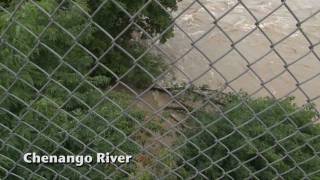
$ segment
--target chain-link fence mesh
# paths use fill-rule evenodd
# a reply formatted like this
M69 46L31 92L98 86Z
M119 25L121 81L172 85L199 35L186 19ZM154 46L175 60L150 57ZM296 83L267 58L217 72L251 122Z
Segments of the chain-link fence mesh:
M293 8L298 2L282 0L254 2L249 0L219 1L186 0L177 2L173 0L99 0L95 1L75 0L9 0L0 2L0 127L0 179L294 179L320 179L320 129L317 124L319 115L317 107L319 99L319 45L320 39L318 35L320 10L310 1L308 8ZM24 154L33 152L40 156L65 155L83 156L92 155L93 161L77 165L77 159L55 163L40 158L31 163L24 159ZM116 155L132 155L131 163L96 163L95 154L107 152ZM251 43L265 41L266 46ZM202 25L192 23L198 20ZM265 8L264 14L258 12ZM247 20L240 14L246 14ZM214 83L216 77L220 83Z

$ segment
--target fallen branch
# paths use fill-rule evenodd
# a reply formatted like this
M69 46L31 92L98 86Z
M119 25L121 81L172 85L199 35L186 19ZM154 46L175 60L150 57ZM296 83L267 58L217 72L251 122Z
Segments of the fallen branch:
M214 96L219 96L219 94L223 96L227 96L228 95L222 92L217 91L219 90L204 89L203 92L202 90L198 89L197 90L193 89L187 89L187 91L195 94L200 96L205 99L203 100L208 100L208 99L214 103L222 106L226 104L222 102L217 99L213 99L215 98L213 97L208 98L208 97L213 95ZM153 87L152 90L160 91L161 92L166 94L170 96L171 94L167 93L169 92L171 93L172 91L181 89L179 90L185 89L185 87L169 87L165 88L159 87ZM204 90L210 93L203 93ZM182 105L186 105L181 102L180 100L179 103L184 104ZM193 109L195 108L190 108Z

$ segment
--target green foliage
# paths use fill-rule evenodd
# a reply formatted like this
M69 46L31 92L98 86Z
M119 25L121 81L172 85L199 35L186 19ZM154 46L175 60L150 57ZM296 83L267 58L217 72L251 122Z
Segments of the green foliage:
M49 17L43 15L41 11L31 3L25 3L22 7L22 11L17 11L16 18L21 24L14 23L6 32L4 38L6 42L1 45L0 58L1 56L1 68L0 72L1 78L0 82L3 91L9 91L11 97L4 100L3 106L13 105L18 107L7 107L12 111L17 112L22 110L23 105L31 101L40 89L43 95L50 98L63 100L63 98L78 86L83 79L90 83L100 84L100 86L106 85L111 79L107 77L84 77L93 61L88 54L83 51L77 46L73 46L74 42L70 36L65 35L64 30L53 24L49 25ZM55 17L56 21L64 25L65 30L76 33L77 29L84 28L85 22L81 17L80 12L73 9L75 7L70 7L71 11L67 14L62 10L58 10ZM41 1L39 5L43 6L48 11L53 11L57 4L53 1ZM8 15L6 13L0 17L2 23L0 27L2 30L10 23ZM86 92L91 86L77 88L77 93L81 94ZM41 37L41 41L46 43L39 43L36 38L47 26L47 28ZM68 22L75 22L78 26L67 26ZM92 34L88 33L84 39L90 39ZM52 81L48 82L51 77Z
M22 162L21 155L25 152L36 152L40 154L94 154L98 152L105 152L135 154L140 152L138 144L127 137L137 130L139 121L144 120L144 115L137 109L131 108L124 113L122 108L129 106L130 98L125 91L104 93L118 79L114 75L121 77L121 81L128 83L134 88L144 88L152 83L152 77L160 74L164 67L161 59L148 53L135 63L121 48L114 47L98 61L95 57L100 57L111 44L111 40L106 38L105 32L98 29L102 28L114 37L129 24L129 19L121 10L109 1L103 5L101 11L97 12L93 19L100 27L92 24L85 13L92 13L102 1L88 1L84 0L64 1L57 0L19 1L11 0L2 2L1 6L11 12L19 3L20 5L12 20L11 14L4 11L0 12L0 32L4 34L0 46L0 149L0 177L4 177L8 171L21 177L36 179L38 175L50 179L55 178L56 172L71 179L78 179L84 174L90 178L100 178L113 173L114 178L123 179L126 174L116 170L115 166L97 166L98 171L91 168L87 165L81 167L50 165L28 165ZM137 18L137 23L144 24L147 32L154 36L162 31L171 19L170 15L165 14L163 10L155 9L156 4L152 3ZM130 27L116 42L137 59L147 49L139 43L131 41L131 33L138 30ZM117 1L132 13L140 8L144 1L128 1ZM122 168L127 172L133 174L137 172L137 168L133 163ZM166 8L175 8L175 1L164 1ZM172 35L172 29L161 38L163 41ZM142 18L148 15L148 20ZM147 72L143 71L141 67L145 68Z
M88 57L86 67L76 61L72 62L66 61L72 65L82 67L90 71L90 76L102 75L106 75L114 81L123 81L130 84L135 87L144 88L150 86L154 76L161 74L164 69L164 63L160 58L144 52L148 49L141 45L141 40L154 38L161 34L159 38L161 42L165 42L169 38L173 36L173 27L170 27L172 19L171 15L166 11L172 11L177 9L176 0L164 0L160 1L162 6L152 1L144 8L145 1L118 0L116 1L120 6L111 1L97 0L98 1L78 0L73 2L57 0L53 1L40 0L26 3L19 8L17 21L23 25L16 25L6 32L7 37L14 38L9 41L20 51L27 54L32 50L35 45L40 46L39 49L34 50L32 55L37 55L43 58L36 63L46 64L51 63L53 67L58 64L57 60L48 62L44 60L48 56L64 55L71 56L76 60L82 58ZM0 25L4 29L11 21L9 18L10 14L3 13ZM13 9L20 1L11 0L4 2L3 8L9 6L7 9ZM141 38L134 42L135 37L131 36L134 34L141 34ZM127 13L132 16L144 7L132 20ZM39 34L43 44L37 45ZM89 15L91 15L94 23L90 23ZM57 7L59 12L54 12ZM53 42L59 46L52 45ZM40 47L45 44L47 47ZM99 63L95 60L99 58ZM134 60L139 58L139 62ZM47 49L50 48L55 52ZM90 50L90 54L86 52Z
M164 71L166 66L165 66L163 61L160 57L154 56L156 55L147 54L137 61L132 60L125 54L118 51L111 50L110 54L113 61L103 59L102 62L106 67L112 67L112 74L107 71L103 68L100 68L95 74L102 74L110 77L114 77L111 75L116 74L120 78L122 82L124 82L129 85L133 88L142 88L140 89L146 88L152 85L154 79ZM135 44L136 45L130 45L128 52L133 56L137 58L144 52L143 46ZM111 80L115 80L114 78Z
M130 103L130 96L125 92L108 91L110 87L119 81L129 84L132 88L147 88L166 68L161 58L145 52L149 48L142 45L141 41L152 38L156 39L161 33L160 42L164 42L174 34L171 25L172 17L165 10L172 11L177 9L176 0L160 0L162 8L154 1L148 1L148 5L144 7L146 0L115 0L122 8L111 1L99 0L95 1L83 0L66 1L56 0L21 1L15 0L4 0L0 5L10 13L20 2L20 6L13 17L5 11L0 11L0 33L3 34L0 49L0 178L6 175L6 171L21 177L40 180L39 176L50 179L58 178L56 174L72 179L81 179L82 174L96 180L111 174L114 179L122 179L128 176L112 166L97 165L94 169L87 165L81 167L53 165L28 165L22 162L21 155L25 152L36 152L40 154L94 154L100 152L125 153L135 155L142 151L139 146L134 138L140 135L134 134L145 115L138 109L132 107L123 111ZM311 122L316 115L311 106L300 110L289 98L277 104L270 98L251 99L241 94L251 108L247 107L240 99L232 95L225 97L223 111L229 111L225 117L213 112L200 111L192 114L201 122L190 129L185 129L186 136L191 140L181 146L180 151L183 158L188 159L188 163L183 163L181 158L166 151L161 152L161 157L166 156L162 162L172 169L183 166L177 169L182 176L189 177L199 172L212 179L224 176L241 180L253 174L260 179L273 179L279 173L286 179L301 179L305 173L311 173L317 170L320 165L320 160L317 154L320 148L319 136L320 128ZM140 179L151 179L152 175L144 167L131 164L120 168ZM151 121L144 126L152 131L162 134L162 124ZM159 165L159 174L166 174L167 170ZM319 178L320 174L315 174L312 178ZM137 39L132 34L141 35Z
M141 32L145 31L147 33L151 36L155 36L163 31L169 27L172 22L172 18L169 12L177 9L176 0L160 0L161 6L154 1L150 1L145 8L146 0L116 0L117 4L111 1L98 0L96 1L88 1L91 13L95 13L93 20L101 27L111 35L115 37L121 33L125 35L120 37L118 41L122 43L127 43L130 38L131 40L131 32ZM171 26L161 38L161 41L164 42L173 35L173 29ZM132 21L141 27L141 28L134 25L130 25ZM97 36L104 36L101 31ZM136 15L134 19L129 18L134 15ZM146 38L147 35L145 34L144 38Z
M9 8L11 4L12 5L15 1L11 0L3 0L0 2L0 6L2 7Z
M177 8L176 0L161 0L162 7L154 1L150 1L146 7L146 0L119 0L115 1L122 7L120 7L111 1L98 0L96 1L88 1L90 11L89 13L93 14L93 19L97 26L95 26L94 41L88 42L86 47L92 51L97 57L101 57L100 61L105 66L100 66L94 70L93 74L108 74L115 82L119 77L120 80L140 88L145 88L151 85L152 80L152 75L155 76L159 75L164 69L164 62L160 60L160 58L144 52L148 49L140 44L141 43L133 40L137 38L138 40L151 39L155 37L159 38L162 43L166 42L167 39L173 36L172 18L168 11L176 10ZM133 37L133 34L135 34L142 37ZM133 19L129 17L135 15ZM114 41L118 46L114 46ZM109 73L110 69L113 73ZM134 59L140 59L137 61ZM141 69L143 66L144 70Z
M283 178L288 179L302 179L305 174L316 172L320 166L320 159L317 155L320 149L320 142L318 137L320 134L320 127L312 122L316 114L311 106L301 110L292 102L293 98L289 98L278 103L270 98L264 98L252 99L243 94L242 97L247 99L246 104L234 95L231 101L223 108L224 112L228 111L226 116L204 112L198 112L194 114L201 124L197 124L196 127L186 131L187 136L192 140L180 149L183 156L192 166L188 165L184 165L184 175L189 177L200 171L212 180L221 177L239 179L244 179L254 174L258 179L271 179L276 178L278 174L282 174ZM311 177L315 179L320 178L319 172Z

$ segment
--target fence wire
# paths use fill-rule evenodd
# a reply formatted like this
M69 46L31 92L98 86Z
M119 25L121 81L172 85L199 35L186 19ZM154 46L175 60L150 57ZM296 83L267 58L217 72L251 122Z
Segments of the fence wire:
M312 94L303 88L306 83L318 83L319 72L303 80L297 78L291 67L311 56L320 64L320 58L317 51L320 41L311 37L305 32L304 25L320 14L320 9L310 13L307 17L299 18L286 0L279 0L278 6L259 18L245 0L236 0L219 16L201 0L193 0L181 9L178 2L171 0L149 0L137 1L137 6L128 6L133 2L121 0L81 1L62 0L56 1L38 0L22 0L18 1L3 1L0 5L1 16L0 23L0 127L0 175L1 179L264 179L320 179L320 129L317 124L319 117L319 112L315 105L320 98L319 89L312 89ZM40 162L31 164L24 161L24 153L35 152L42 155L84 155L108 152L134 156L129 164L116 163L102 164L93 162L77 166L71 163L56 164ZM250 30L235 40L221 23L224 19L239 6L243 8L254 21ZM264 22L279 11L284 9L291 15L295 22L293 29L277 41L273 40L263 27ZM211 18L206 20L210 27L206 29L195 39L177 21L196 4ZM198 43L214 31L219 31L227 40L229 47L217 58L212 59ZM298 32L307 42L307 52L296 59L286 59L277 47ZM269 43L268 51L254 60L250 59L238 46L257 32ZM179 57L170 55L160 42L165 37L169 37L172 30L186 37L189 41L188 48L179 53ZM281 71L267 80L253 67L271 53L281 60ZM224 61L230 53L236 53L246 66L244 71L231 79L227 77L228 72L221 71L217 64ZM208 64L207 69L197 68L197 75L192 77L179 64L192 52L197 52ZM275 95L268 85L273 81L281 78L283 74L288 74L294 81L294 88L281 97ZM249 72L259 83L259 88L249 93L242 93L232 85L243 77ZM212 72L222 79L222 86L217 89L195 86L196 82ZM177 85L168 76L176 73L182 74L187 80ZM301 94L305 100L301 105L295 105L290 98L295 93ZM269 98L258 98L257 93L265 91ZM156 66L165 66L161 70L157 70ZM105 12L105 17L95 18ZM98 37L90 43L91 37ZM174 51L180 47L170 47ZM155 57L155 61L147 61Z

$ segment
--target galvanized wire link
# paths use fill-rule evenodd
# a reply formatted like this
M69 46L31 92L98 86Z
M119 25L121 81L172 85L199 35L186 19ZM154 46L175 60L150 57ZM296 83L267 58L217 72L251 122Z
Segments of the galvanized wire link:
M287 0L278 0L277 4L260 18L246 0L220 1L228 4L221 15L208 7L208 2L201 0L190 0L182 10L178 2L178 13L172 13L173 9L168 8L168 0L145 0L143 5L134 10L128 9L124 3L118 0L105 0L97 1L98 5L91 13L84 7L81 0L62 0L50 11L38 1L30 0L12 1L10 9L0 4L0 14L6 22L0 22L0 47L8 51L12 60L19 59L19 68L14 68L4 61L5 52L0 49L0 75L3 71L10 76L11 80L0 77L0 118L9 118L14 124L9 126L5 119L0 119L0 162L0 179L69 179L75 177L86 179L140 178L165 179L211 179L214 175L215 179L237 179L235 174L241 172L245 179L259 179L266 170L273 175L273 179L287 179L290 174L299 174L304 179L315 179L320 177L320 167L314 167L313 171L306 171L307 162L319 161L320 147L313 144L320 139L319 133L312 136L305 129L312 129L319 120L319 108L313 108L314 118L306 124L299 124L296 120L298 114L319 102L320 92L314 88L312 94L304 88L306 84L319 83L320 71L301 81L292 68L312 56L320 64L319 48L320 40L308 34L304 26L320 14L320 9L310 13L305 17L300 17ZM106 167L94 163L86 164L85 170L70 164L53 165L42 163L31 166L23 162L23 154L36 151L46 155L64 153L72 155L102 152L94 146L101 143L114 152L128 154L123 148L137 147L138 152L134 152L131 164L111 164ZM194 6L198 6L207 15L208 27L195 39L179 21ZM275 40L262 25L280 10L285 10L294 22L294 28ZM128 23L116 34L109 32L94 19L107 6L113 6ZM190 106L180 99L190 98L188 93L193 92L199 80L209 75L212 71L222 82L222 86L215 90L209 89L210 93L199 93L202 99L194 106ZM251 29L235 39L222 22L240 8L252 19ZM153 33L140 22L138 18L146 18L144 14L147 8L151 5L161 9L164 17L170 17L170 22L157 33ZM82 13L85 22L79 31L66 26L57 19L57 14L65 9L66 4L75 8ZM188 41L187 48L174 57L159 42L173 29ZM35 33L33 28L19 20L18 14L24 10L26 4L40 12L49 21ZM306 41L307 51L293 59L286 58L279 47L298 33ZM214 59L200 44L215 31L220 32L219 36L225 39L228 47ZM268 43L268 50L252 60L239 46L248 46L245 41L259 32L261 38ZM45 41L52 25L67 37L71 39L71 43L62 52ZM219 67L233 52L246 65L243 70L231 78ZM82 39L91 28L104 35L107 46L98 54L96 49L90 49ZM265 79L255 67L272 54L280 61L280 71ZM105 57L113 53L115 50L133 64L122 73L118 73L107 65ZM133 29L143 35L143 51L136 55L125 46L132 42L123 42L123 38ZM294 88L279 96L273 93L269 85L286 74L293 80ZM94 62L87 71L83 72L67 59L77 47L81 54ZM57 65L49 71L31 58L39 52L40 47L58 61ZM193 75L180 65L194 52L198 53L200 63L206 63L207 67L198 69L197 75ZM234 85L248 74L260 84L258 88L251 91L244 97ZM153 82L142 89L133 86L125 79L137 69ZM155 75L144 62L148 55L158 53L167 67ZM30 42L11 41L9 37L13 27L35 40L26 50L16 45ZM66 69L79 79L78 83L71 88L55 77L62 69ZM112 79L112 83L108 84L108 88L100 87L90 80L99 68ZM30 67L42 74L46 80L38 89L34 81L24 77L26 69ZM258 110L249 101L257 97L262 91L273 100L271 104ZM224 94L231 92L238 101L225 107L215 101L217 92ZM282 103L298 92L305 101L293 111ZM242 130L252 123L256 123L264 130L259 135L252 137ZM267 113L274 112L276 107L284 115L271 125L262 117ZM66 93L62 102L45 93L53 84L62 92ZM100 99L90 105L90 98L84 99L79 93L85 86ZM285 137L278 137L274 131L284 124L295 130ZM250 114L249 118L239 124L232 117L238 110ZM113 96L115 92L124 91L133 99L126 104ZM165 95L166 101L155 105L147 98L161 92ZM21 83L25 90L34 92L32 97L19 97L15 89ZM98 132L99 127L93 127L85 123L94 117L108 127ZM80 114L77 109L69 112L67 106L74 100L85 110L87 114ZM233 130L215 134L212 129L220 123L224 123ZM209 107L215 110L208 113L213 116L210 122L204 122L199 114ZM262 149L256 146L256 142L267 137L272 139L273 144ZM37 103L47 103L48 109L53 107L54 111L50 116L37 107ZM243 143L233 148L225 142L236 135ZM118 125L123 119L134 126L132 131L126 132ZM182 85L172 83L171 74L181 74L184 80ZM296 158L296 153L307 149L312 156L302 160ZM287 148L285 143L294 137L300 137L294 149ZM116 109L111 116L106 116L100 112L107 105ZM28 122L30 116L45 120L45 124L41 124L41 128L36 124ZM147 124L160 121L163 133L158 132ZM22 110L18 112L11 111L9 101L19 104ZM203 137L215 140L206 146L196 143ZM85 141L76 134L83 129L91 139ZM187 146L197 152L190 157L183 154ZM210 151L218 152L215 148L223 151L220 158L214 158ZM238 154L250 148L250 157L245 158ZM66 117L73 126L58 121L61 116ZM282 171L278 170L284 161L291 163ZM55 148L47 149L37 143L48 143ZM115 137L109 138L112 131L121 140L115 143ZM137 107L141 106L143 117L134 111ZM56 136L49 137L46 132L56 130ZM277 156L270 158L269 153L276 151L281 153ZM18 132L23 128L31 130L30 134ZM262 163L264 167L254 168L250 167L254 164ZM70 145L79 147L76 153L70 149ZM232 167L224 167L227 161L233 162ZM14 155L9 155L9 151L14 151ZM197 165L197 161L204 162Z

